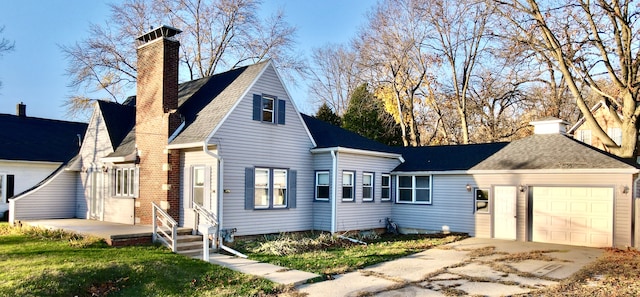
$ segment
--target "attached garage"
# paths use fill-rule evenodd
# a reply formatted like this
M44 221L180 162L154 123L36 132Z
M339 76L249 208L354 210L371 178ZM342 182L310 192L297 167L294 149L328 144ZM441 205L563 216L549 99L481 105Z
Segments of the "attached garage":
M610 187L535 187L531 187L530 204L531 216L530 241L539 242L597 247L609 247L613 245L614 200L614 189Z
M534 135L512 142L468 171L473 177L475 183L469 186L491 189L492 196L490 200L493 205L490 214L474 213L476 236L592 247L640 247L640 242L634 241L634 233L640 229L639 222L634 220L634 194L635 181L640 181L638 165L579 142L565 135L564 121L556 119L548 119L534 123Z

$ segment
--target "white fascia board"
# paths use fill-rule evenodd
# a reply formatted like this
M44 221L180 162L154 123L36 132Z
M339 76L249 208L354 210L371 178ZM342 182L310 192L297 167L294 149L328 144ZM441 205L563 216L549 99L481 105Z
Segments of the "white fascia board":
M311 154L324 153L328 153L334 151L341 153L346 153L362 155L398 159L402 162L404 161L401 154L384 152L373 151L357 149L340 147L333 147L329 148L315 148L310 150Z
M466 172L469 174L635 174L640 172L640 169L632 168L603 168L599 169L533 169L511 170L470 170Z
M177 149L196 148L202 148L203 142L201 141L197 142L187 143L175 144L171 144L167 145L166 149Z
M471 174L468 171L464 170L453 170L449 171L393 171L389 174L396 175L467 175Z
M100 158L100 161L106 163L116 163L131 162L136 160L137 156L137 152L134 152L130 154L125 156L113 157L106 157Z
M18 160L12 160L4 159L0 159L0 163L24 163L32 165L61 165L63 162L40 161Z

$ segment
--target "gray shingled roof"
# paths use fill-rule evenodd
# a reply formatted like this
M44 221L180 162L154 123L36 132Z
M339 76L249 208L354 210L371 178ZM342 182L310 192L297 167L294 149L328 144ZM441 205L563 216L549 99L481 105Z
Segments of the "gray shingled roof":
M270 63L266 61L248 66L242 67L212 76L183 83L179 85L179 106L178 111L184 119L185 125L181 132L174 138L171 144L184 144L204 141L205 139L222 120L266 66ZM130 155L135 149L135 112L128 113L124 105L135 106L135 96L131 96L120 108L123 113L118 115L122 121L132 120L133 126L120 128L126 129L119 133L121 139L113 152L107 157L120 157ZM113 113L110 108L109 114Z
M470 169L473 170L516 170L539 169L634 169L636 166L612 155L582 143L564 135L558 134L541 134L514 141L499 151Z
M183 144L203 141L223 119L231 109L269 63L269 61L259 63L236 69L206 78L186 83L180 85L180 102L179 113L185 117L185 127L171 142L171 144Z

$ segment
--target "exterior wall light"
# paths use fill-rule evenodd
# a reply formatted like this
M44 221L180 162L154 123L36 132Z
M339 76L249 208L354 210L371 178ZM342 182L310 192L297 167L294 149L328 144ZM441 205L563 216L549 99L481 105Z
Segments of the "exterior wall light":
M466 190L469 192L471 192L472 188L473 187L469 184L466 184Z

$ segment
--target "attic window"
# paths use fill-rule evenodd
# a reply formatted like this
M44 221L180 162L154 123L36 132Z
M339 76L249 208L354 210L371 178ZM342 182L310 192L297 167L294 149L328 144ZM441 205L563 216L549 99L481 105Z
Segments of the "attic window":
M253 120L258 121L280 125L284 125L285 123L286 101L282 99L278 99L276 96L261 94L263 95L255 94L253 96Z

